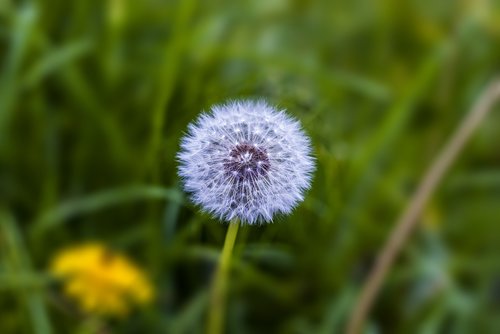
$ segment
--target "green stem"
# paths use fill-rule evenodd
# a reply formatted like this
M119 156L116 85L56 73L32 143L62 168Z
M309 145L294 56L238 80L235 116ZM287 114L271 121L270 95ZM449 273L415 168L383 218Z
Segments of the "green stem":
M226 309L226 302L228 283L228 275L232 252L235 242L239 226L239 222L238 219L233 219L230 223L226 235L222 251L212 285L211 298L209 310L208 327L207 334L219 334L223 333L224 316Z

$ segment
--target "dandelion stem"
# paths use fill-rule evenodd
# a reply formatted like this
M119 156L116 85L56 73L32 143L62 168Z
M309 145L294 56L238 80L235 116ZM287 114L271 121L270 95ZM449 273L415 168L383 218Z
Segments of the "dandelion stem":
M222 251L213 281L212 290L211 301L209 309L208 328L207 334L219 334L223 333L224 316L226 311L226 302L228 283L228 275L232 252L235 242L239 226L239 222L238 219L233 219L230 223L227 231Z

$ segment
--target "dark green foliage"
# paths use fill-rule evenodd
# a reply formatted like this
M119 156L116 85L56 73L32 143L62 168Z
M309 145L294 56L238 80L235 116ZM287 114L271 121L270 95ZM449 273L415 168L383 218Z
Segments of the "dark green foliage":
M60 306L64 298L46 271L51 258L62 247L87 240L99 240L126 253L149 272L159 292L154 304L123 319L105 321L109 333L196 333L204 330L211 274L222 244L226 227L191 206L179 187L175 155L186 126L202 110L227 99L263 97L300 119L313 141L318 166L313 185L304 202L290 217L279 217L273 225L242 227L237 241L231 274L227 327L229 333L340 333L374 259L429 163L489 81L498 74L500 63L500 8L491 1L321 1L277 0L217 1L51 0L24 1L2 0L0 10L0 333L70 333L88 330L85 318ZM499 329L500 293L500 114L497 109L481 127L432 198L415 233L391 271L370 318L366 333L495 333Z

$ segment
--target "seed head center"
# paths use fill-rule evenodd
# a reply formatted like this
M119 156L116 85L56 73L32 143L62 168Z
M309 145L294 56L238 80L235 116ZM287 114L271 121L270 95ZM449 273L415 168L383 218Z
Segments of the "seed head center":
M246 180L251 181L258 177L266 175L269 170L270 166L269 158L265 149L246 143L235 145L235 147L229 152L229 158L225 160L224 165L225 171L237 180L239 181Z

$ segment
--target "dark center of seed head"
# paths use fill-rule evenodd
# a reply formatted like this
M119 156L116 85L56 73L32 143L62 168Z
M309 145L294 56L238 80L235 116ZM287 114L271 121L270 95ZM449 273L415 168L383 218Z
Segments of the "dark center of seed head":
M246 180L251 181L258 177L261 177L266 175L270 168L270 162L267 153L264 149L248 143L242 143L244 144L239 144L232 149L229 154L229 158L225 160L224 165L225 171L231 176L240 181Z

